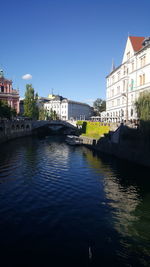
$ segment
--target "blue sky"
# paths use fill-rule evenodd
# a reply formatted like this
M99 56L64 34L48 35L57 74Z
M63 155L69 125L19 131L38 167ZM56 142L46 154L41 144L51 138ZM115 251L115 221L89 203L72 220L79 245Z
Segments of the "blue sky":
M0 68L4 68L5 76L13 80L14 88L19 88L21 97L24 97L25 87L26 83L31 83L40 96L46 96L53 91L55 94L59 94L70 99L90 103L97 98L101 98L105 99L105 77L110 71L113 57L116 66L120 64L121 62L128 34L135 36L150 36L150 18L149 14L150 6L150 0L145 0L141 1L137 0L128 0L124 1L120 0L31 0L6 0L1 2L0 6L1 12L1 28L0 57ZM32 80L23 80L22 76L28 73L32 75Z

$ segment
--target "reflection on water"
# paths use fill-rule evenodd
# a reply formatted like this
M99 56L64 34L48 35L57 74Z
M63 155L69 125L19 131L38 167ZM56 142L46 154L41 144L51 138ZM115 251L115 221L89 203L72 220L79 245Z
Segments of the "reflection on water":
M150 190L149 169L144 168L124 162L118 161L118 166L116 166L117 160L112 160L111 164L107 159L107 164L103 164L105 163L94 153L85 151L84 153L89 163L96 171L100 171L103 175L103 182L105 197L104 205L108 205L111 207L112 221L114 229L121 235L120 242L124 247L128 249L130 254L134 253L138 257L138 264L142 266L149 266L150 264L150 198ZM122 251L119 252L123 256Z
M149 169L138 167L123 161L96 154L84 147L71 147L65 144L61 139L51 137L41 140L30 138L20 139L1 146L0 163L0 249L2 254L2 258L5 262L5 266L119 266L150 266L150 190ZM89 258L89 249L91 257Z

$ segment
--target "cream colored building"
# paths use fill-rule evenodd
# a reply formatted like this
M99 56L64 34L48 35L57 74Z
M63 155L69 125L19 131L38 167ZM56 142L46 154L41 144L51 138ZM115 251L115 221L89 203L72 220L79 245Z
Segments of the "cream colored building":
M137 119L137 116L135 106L135 102L139 96L141 92L146 90L150 90L150 37L144 38L146 37L141 37L129 36L126 45L123 57L122 64L118 67L113 69L111 73L107 77L106 102L106 112L108 121L118 121L133 120Z
M64 120L88 120L92 115L92 109L88 104L69 100L60 96L55 96L52 98L47 99L46 103L44 103L44 108L47 112L49 114L52 112L50 111L55 111L59 119Z

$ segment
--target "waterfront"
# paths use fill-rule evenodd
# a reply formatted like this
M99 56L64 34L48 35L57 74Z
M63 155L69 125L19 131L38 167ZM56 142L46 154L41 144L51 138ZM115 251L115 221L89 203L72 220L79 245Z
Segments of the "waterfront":
M97 266L150 266L150 190L149 169L137 166L127 162L107 157L101 157L84 147L71 147L64 143L63 139L51 137L39 140L35 138L30 137L21 139L1 145L0 164L0 236L1 266Z

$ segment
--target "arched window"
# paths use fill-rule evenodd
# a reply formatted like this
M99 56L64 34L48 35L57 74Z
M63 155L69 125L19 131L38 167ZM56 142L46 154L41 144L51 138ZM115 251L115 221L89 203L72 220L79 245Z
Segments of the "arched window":
M133 109L131 109L131 118L133 115Z

